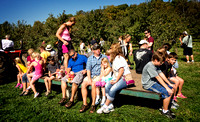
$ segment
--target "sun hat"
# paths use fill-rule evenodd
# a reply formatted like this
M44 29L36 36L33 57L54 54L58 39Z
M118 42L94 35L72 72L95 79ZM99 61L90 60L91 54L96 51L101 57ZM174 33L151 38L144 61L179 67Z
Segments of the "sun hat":
M144 44L148 44L149 43L145 40L141 40L139 43L140 45Z
M52 48L51 44L48 44L45 49L48 51L52 49Z
M187 31L185 31L182 33L188 35Z

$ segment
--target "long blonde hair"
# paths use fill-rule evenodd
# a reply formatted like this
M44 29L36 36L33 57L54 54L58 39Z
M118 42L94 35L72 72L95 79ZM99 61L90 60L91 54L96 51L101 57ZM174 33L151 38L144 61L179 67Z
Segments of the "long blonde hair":
M18 64L16 63L22 64L22 62L20 58L18 57L15 58L15 63Z
M66 26L70 34L72 30L72 26L76 23L76 21L75 17L70 17L68 21L69 22L73 22L75 23L71 26Z
M113 61L117 55L121 56L125 58L123 54L122 49L119 43L116 43L112 44L109 51L107 52L110 56L110 61L113 62Z
M102 58L101 63L102 64L104 62L108 64L108 67L106 68L110 67L111 68L110 64L107 58Z

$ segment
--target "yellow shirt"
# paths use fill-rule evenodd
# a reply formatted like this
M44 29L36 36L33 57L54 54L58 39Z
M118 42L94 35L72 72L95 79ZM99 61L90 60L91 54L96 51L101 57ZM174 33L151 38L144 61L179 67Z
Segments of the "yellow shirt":
M44 51L40 54L43 59L47 60L47 56L48 57L51 55L50 52L46 51Z
M18 67L19 66L23 73L26 73L27 71L27 69L23 64L17 63Z

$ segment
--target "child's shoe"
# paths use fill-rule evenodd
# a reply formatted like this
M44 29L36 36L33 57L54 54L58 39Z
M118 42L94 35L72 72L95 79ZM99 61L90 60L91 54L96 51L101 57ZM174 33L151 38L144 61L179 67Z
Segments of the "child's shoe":
M177 102L178 102L177 97L178 96L174 96L173 100Z
M181 93L179 96L177 93L177 97L180 98L188 98L186 97Z
M20 83L17 83L16 87L15 85L16 88L19 87Z
M98 105L100 103L101 99L100 98L96 98L95 105Z
M34 96L34 98L38 97L39 93L37 92Z
M23 85L21 83L19 88L22 89L23 87Z
M106 97L104 96L103 95L101 102L101 104L99 105L103 106L104 105L106 101Z

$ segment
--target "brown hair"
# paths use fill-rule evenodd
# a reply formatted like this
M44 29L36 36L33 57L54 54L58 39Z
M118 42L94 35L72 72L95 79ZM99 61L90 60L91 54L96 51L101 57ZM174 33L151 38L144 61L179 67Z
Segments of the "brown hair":
M152 57L152 61L158 60L157 61L161 62L165 61L165 57L166 58L164 53L156 51L156 53L155 51Z
M110 48L112 48L107 52L110 56L110 61L112 62L115 58L117 55L121 56L125 58L123 54L122 49L119 43L115 43L113 44L112 44Z
M171 52L168 56L168 58L173 58L178 59L178 57L176 53L175 52Z

